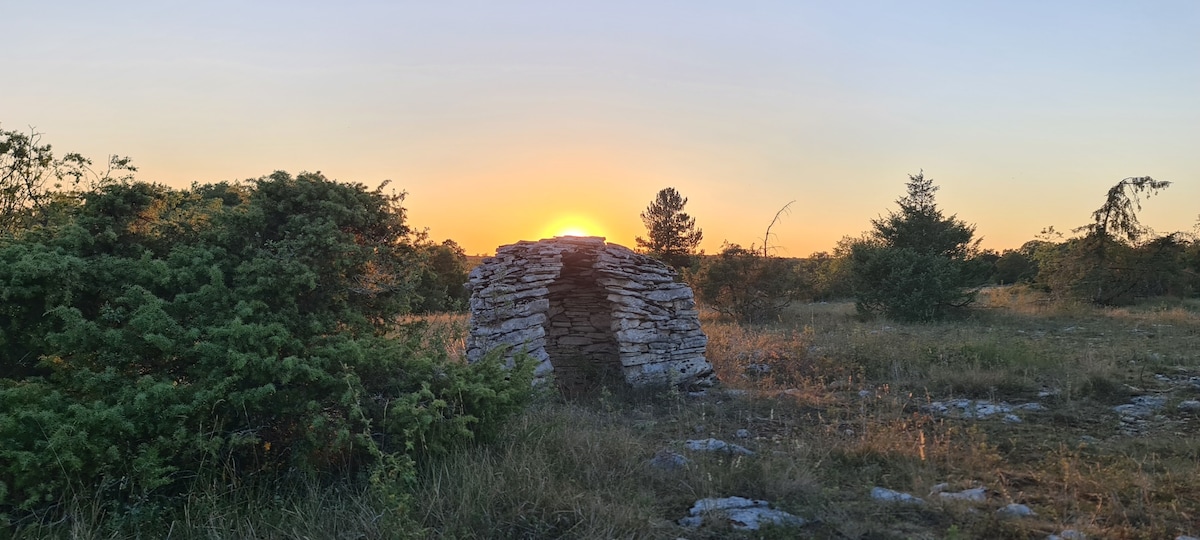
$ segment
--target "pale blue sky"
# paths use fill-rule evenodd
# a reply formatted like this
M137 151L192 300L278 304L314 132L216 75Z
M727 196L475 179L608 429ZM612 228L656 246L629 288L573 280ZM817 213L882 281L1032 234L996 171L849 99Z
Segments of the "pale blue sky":
M461 242L471 254L545 234L549 224L578 219L626 246L643 231L638 215L661 187L674 186L685 195L713 253L723 241L754 244L777 209L794 198L793 211L775 230L781 254L804 256L864 230L902 194L906 175L922 169L937 182L942 209L976 225L988 248L1016 247L1050 224L1063 231L1086 222L1109 186L1128 176L1150 175L1176 184L1145 204L1143 220L1162 232L1192 229L1200 212L1200 2L799 2L57 2L6 4L0 21L6 52L0 59L0 126L10 130L36 126L59 151L130 155L141 168L139 179L174 185L258 177L274 170L321 170L329 177L375 185L386 178L408 192L412 224Z

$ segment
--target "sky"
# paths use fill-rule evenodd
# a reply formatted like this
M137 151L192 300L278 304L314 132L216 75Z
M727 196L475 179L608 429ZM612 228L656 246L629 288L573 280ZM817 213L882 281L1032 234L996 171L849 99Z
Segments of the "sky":
M1200 1L1174 1L656 1L210 1L5 1L0 19L0 130L40 131L57 152L78 152L99 160L111 154L133 157L138 179L175 186L263 177L274 171L321 171L327 178L404 190L410 223L437 240L452 238L470 254L491 254L497 246L577 230L632 247L645 230L639 216L661 188L672 187L689 199L685 209L704 232L703 250L715 254L725 242L759 246L776 211L795 200L771 231L775 254L798 257L832 249L840 238L865 232L903 196L908 175L922 171L939 186L938 207L974 226L986 249L1016 248L1049 225L1066 232L1088 222L1109 187L1129 176L1151 176L1174 185L1144 203L1140 219L1160 233L1195 230L1200 204Z

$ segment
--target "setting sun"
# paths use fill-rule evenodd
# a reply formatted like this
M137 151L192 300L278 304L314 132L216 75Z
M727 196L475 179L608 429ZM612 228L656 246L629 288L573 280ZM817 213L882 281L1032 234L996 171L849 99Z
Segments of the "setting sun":
M574 236L578 237L593 236L606 236L604 229L588 216L573 214L567 214L558 217L546 225L542 231L541 238L547 238L557 236Z
M577 227L572 227L563 230L554 236L568 236L579 237L592 236L586 232L582 229Z

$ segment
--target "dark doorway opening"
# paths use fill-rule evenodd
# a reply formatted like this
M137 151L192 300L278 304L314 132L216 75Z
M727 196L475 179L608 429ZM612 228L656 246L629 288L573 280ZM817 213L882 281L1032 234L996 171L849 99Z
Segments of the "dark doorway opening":
M612 327L612 306L604 289L598 283L594 265L597 252L582 251L562 253L563 267L557 280L549 286L549 308L546 324L546 351L553 366L555 383L565 396L578 396L593 393L602 388L625 383L615 334Z

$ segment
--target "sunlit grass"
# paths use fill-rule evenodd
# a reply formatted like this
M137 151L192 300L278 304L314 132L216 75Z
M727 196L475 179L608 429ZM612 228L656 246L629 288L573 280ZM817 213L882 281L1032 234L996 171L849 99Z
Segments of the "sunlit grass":
M980 307L961 320L920 325L858 319L851 304L796 304L775 324L747 328L706 315L702 320L721 385L700 397L667 390L640 393L613 387L573 401L545 392L494 442L421 463L408 506L399 514L358 483L300 483L277 490L247 489L196 494L172 528L171 538L739 538L728 528L683 529L674 522L700 497L756 497L813 522L799 530L762 533L773 538L1041 538L1072 528L1094 538L1165 538L1200 533L1200 418L1174 408L1182 400L1200 397L1185 381L1200 372L1200 312L1195 301L1164 301L1113 309L1048 304L1036 291L1017 288L985 291ZM1044 405L1046 410L1023 413L1021 423L936 417L925 407L932 401L961 397ZM1137 435L1121 434L1112 406L1147 393L1168 396L1170 404ZM468 320L462 314L421 318L422 342L446 347L460 359ZM111 538L82 504L77 521L28 531L25 537ZM683 449L684 441L712 437L754 449L754 456L702 455ZM944 502L928 493L943 482L953 491L985 485L989 498L983 503ZM875 485L908 492L930 501L919 507L879 504L868 497ZM689 465L669 472L650 467L649 458L668 450L688 457ZM1021 519L1000 519L995 510L1008 503L1028 504L1038 515Z
M398 322L399 326L404 329L403 335L415 335L422 350L444 350L451 361L465 361L466 347L466 339L468 328L469 318L467 314L449 312L427 315L402 317Z

